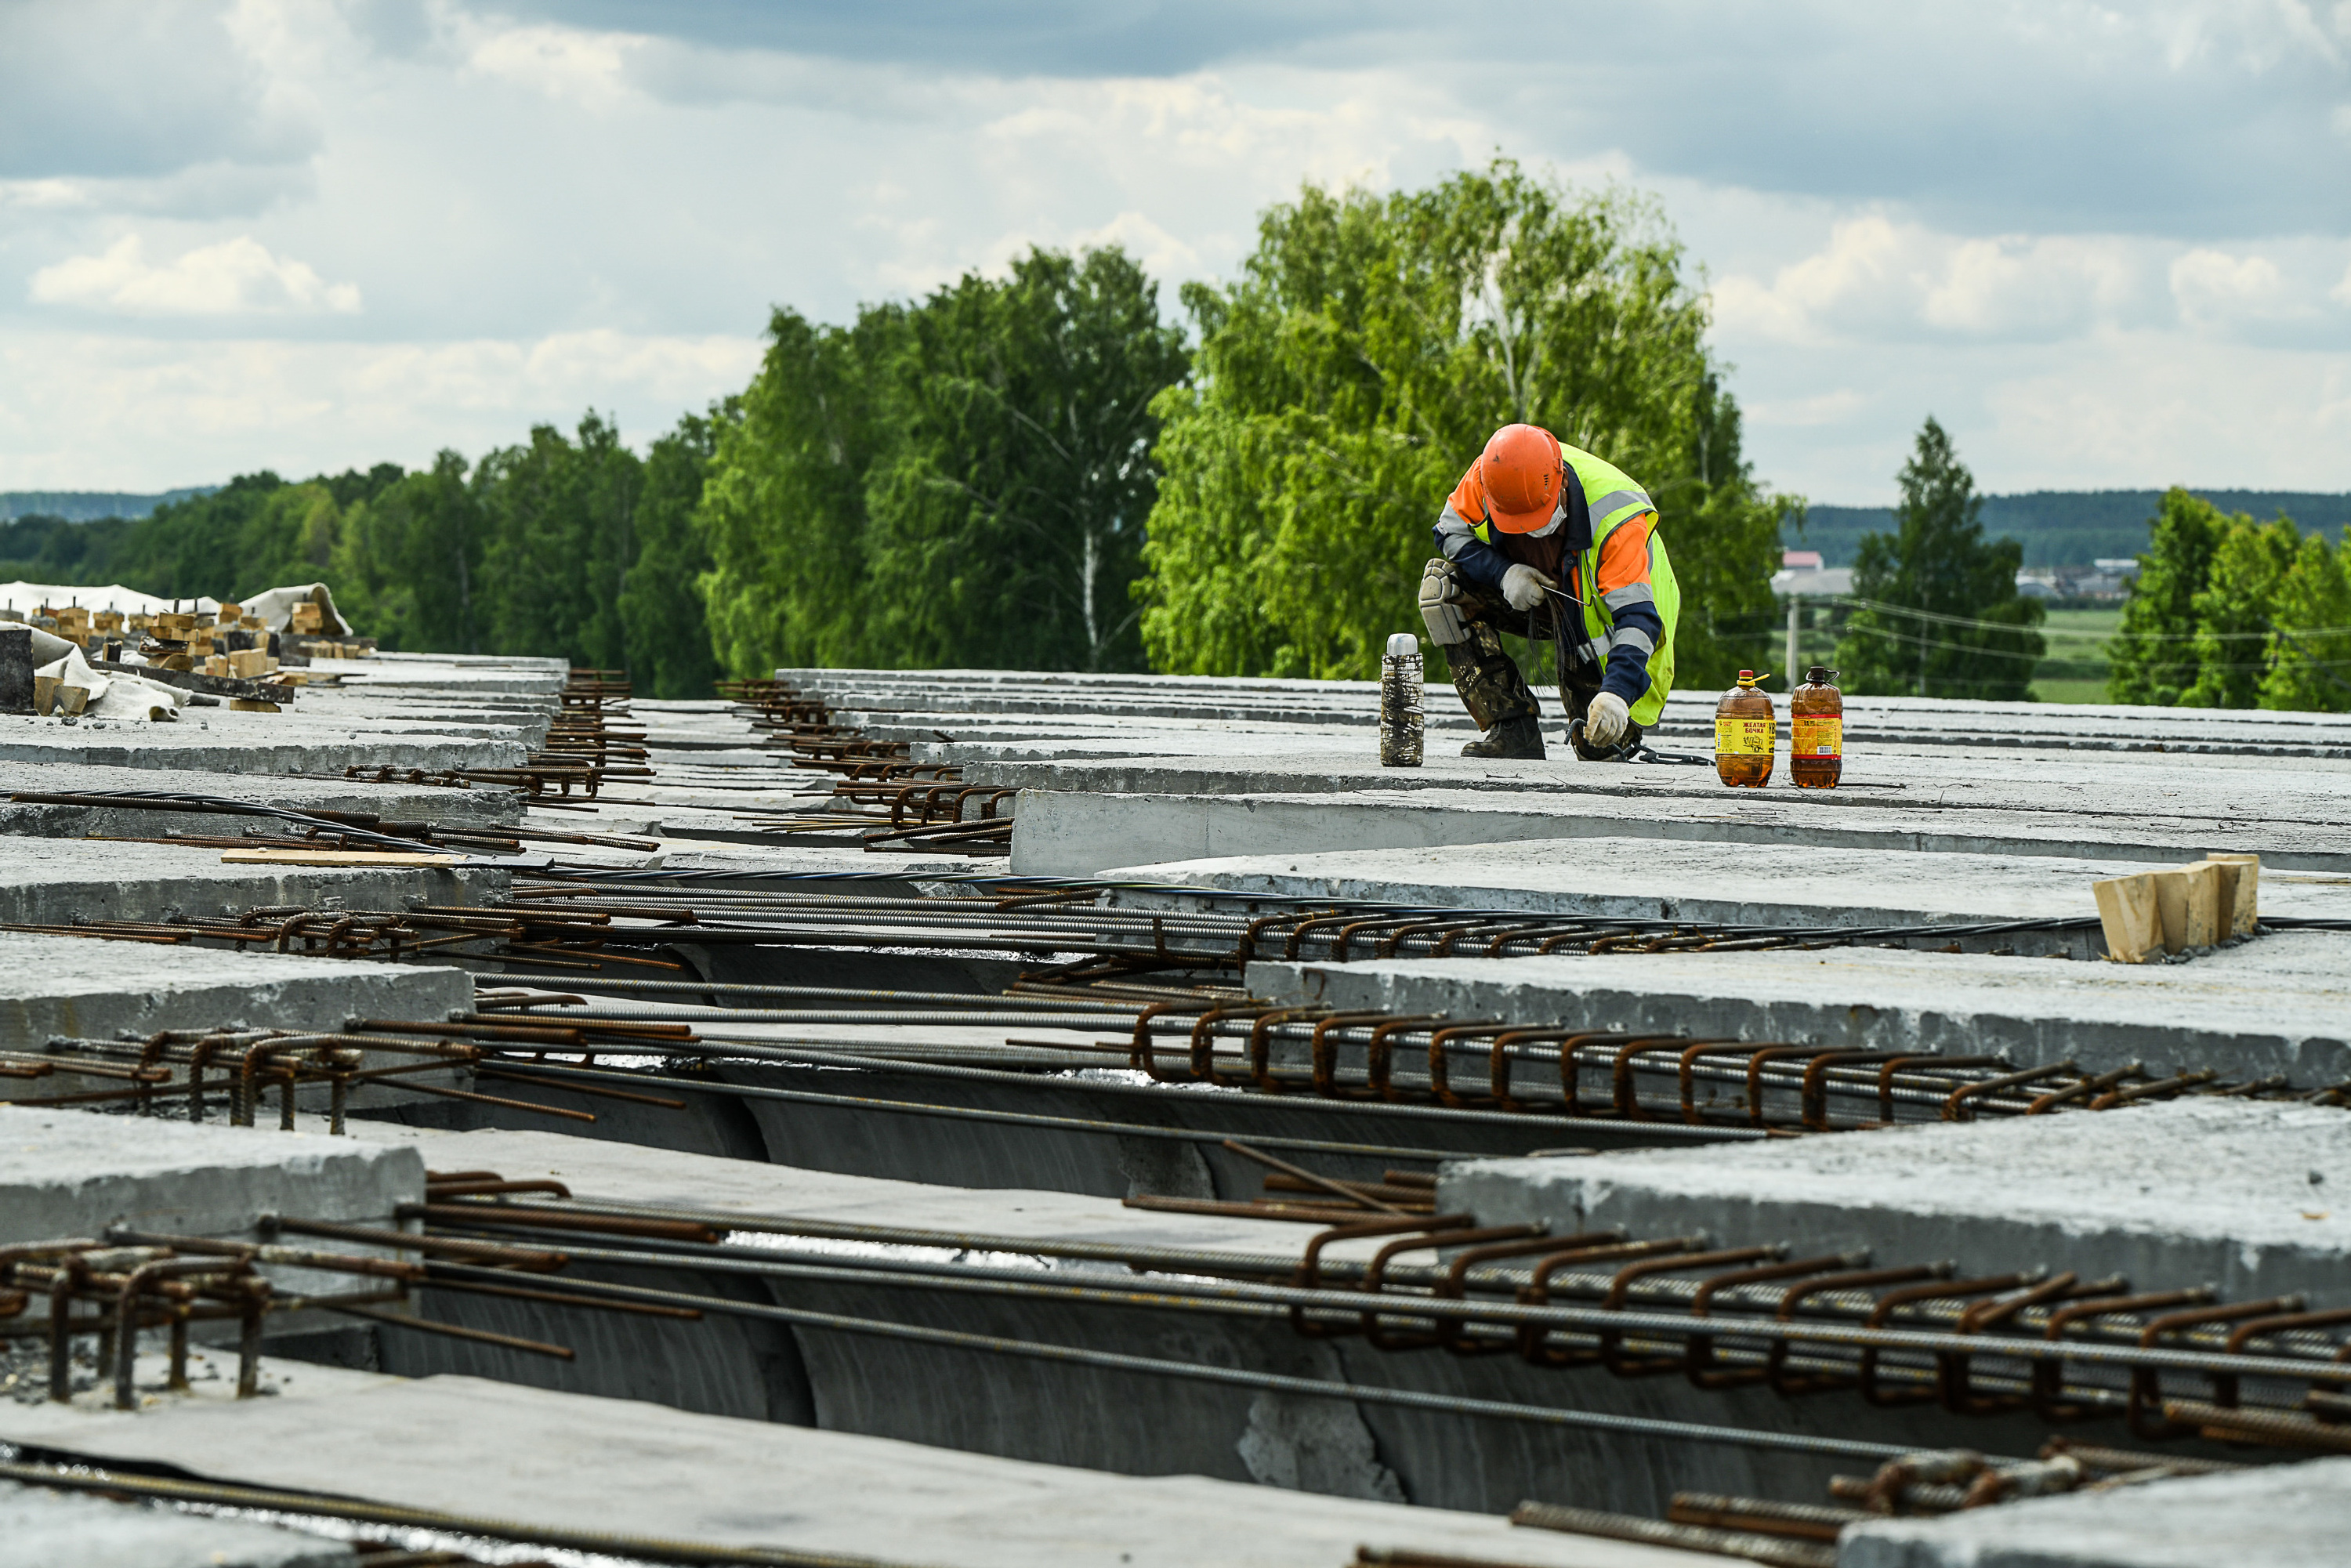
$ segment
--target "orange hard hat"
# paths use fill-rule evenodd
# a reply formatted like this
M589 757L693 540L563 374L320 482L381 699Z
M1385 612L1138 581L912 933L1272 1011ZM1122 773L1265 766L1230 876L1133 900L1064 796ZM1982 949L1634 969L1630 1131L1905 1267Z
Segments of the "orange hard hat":
M1550 522L1561 497L1563 479L1563 457L1560 443L1549 431L1526 423L1511 423L1498 430L1486 445L1474 469L1484 487L1493 525L1505 533L1520 534L1534 532Z

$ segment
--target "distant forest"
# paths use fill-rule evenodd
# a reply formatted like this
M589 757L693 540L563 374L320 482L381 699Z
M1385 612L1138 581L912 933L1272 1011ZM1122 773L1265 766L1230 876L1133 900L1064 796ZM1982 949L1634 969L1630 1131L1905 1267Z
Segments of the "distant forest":
M51 516L74 523L107 518L139 518L146 516L157 507L206 494L218 486L191 486L154 493L71 491L26 491L0 492L0 522L19 517Z
M2022 546L2025 569L2085 565L2096 559L2135 557L2149 549L2149 525L2163 503L2164 491L2043 491L1983 497L1981 519L1987 537L2013 538ZM2189 492L2228 514L2245 513L2262 522L2284 515L2308 531L2338 534L2351 525L2351 494L2189 488ZM1893 509L1814 504L1810 506L1799 536L1786 539L1787 548L1819 550L1829 567L1853 565L1864 534L1895 532Z

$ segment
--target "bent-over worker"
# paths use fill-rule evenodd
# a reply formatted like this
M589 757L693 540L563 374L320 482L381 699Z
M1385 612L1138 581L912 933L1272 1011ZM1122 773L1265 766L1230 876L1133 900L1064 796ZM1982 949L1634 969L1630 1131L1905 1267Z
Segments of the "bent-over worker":
M1514 423L1497 431L1450 496L1434 528L1441 556L1427 562L1418 599L1431 638L1444 653L1461 701L1485 735L1463 747L1463 756L1541 759L1545 756L1538 701L1499 639L1505 628L1552 642L1558 650L1561 693L1579 756L1591 760L1626 760L1660 714L1672 681L1678 594L1651 499L1641 486L1617 468L1535 426Z

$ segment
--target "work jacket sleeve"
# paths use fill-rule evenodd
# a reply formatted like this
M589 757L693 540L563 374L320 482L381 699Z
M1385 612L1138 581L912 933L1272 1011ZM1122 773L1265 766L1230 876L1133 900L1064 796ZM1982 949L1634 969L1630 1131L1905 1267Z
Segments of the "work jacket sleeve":
M1482 587L1498 591L1510 562L1499 550L1478 538L1474 531L1475 523L1486 516L1487 507L1482 486L1473 470L1466 474L1447 500L1433 528L1439 552L1455 564L1461 575Z
M1602 687L1630 705L1647 691L1650 682L1647 664L1665 632L1650 581L1650 534L1656 518L1653 512L1620 524L1601 545L1596 588L1614 622Z

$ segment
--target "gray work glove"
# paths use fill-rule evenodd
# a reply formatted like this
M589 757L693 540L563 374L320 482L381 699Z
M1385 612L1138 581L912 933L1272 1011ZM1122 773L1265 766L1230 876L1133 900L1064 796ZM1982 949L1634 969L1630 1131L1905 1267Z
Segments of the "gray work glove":
M1614 694L1604 691L1595 695L1589 704L1584 716L1584 732L1586 739L1596 747L1610 747L1618 743L1625 735L1629 722L1629 710L1625 701Z
M1529 566L1516 563L1508 569L1502 580L1501 590L1506 601L1514 609L1523 612L1531 610L1543 601L1547 591L1557 587L1555 580Z

